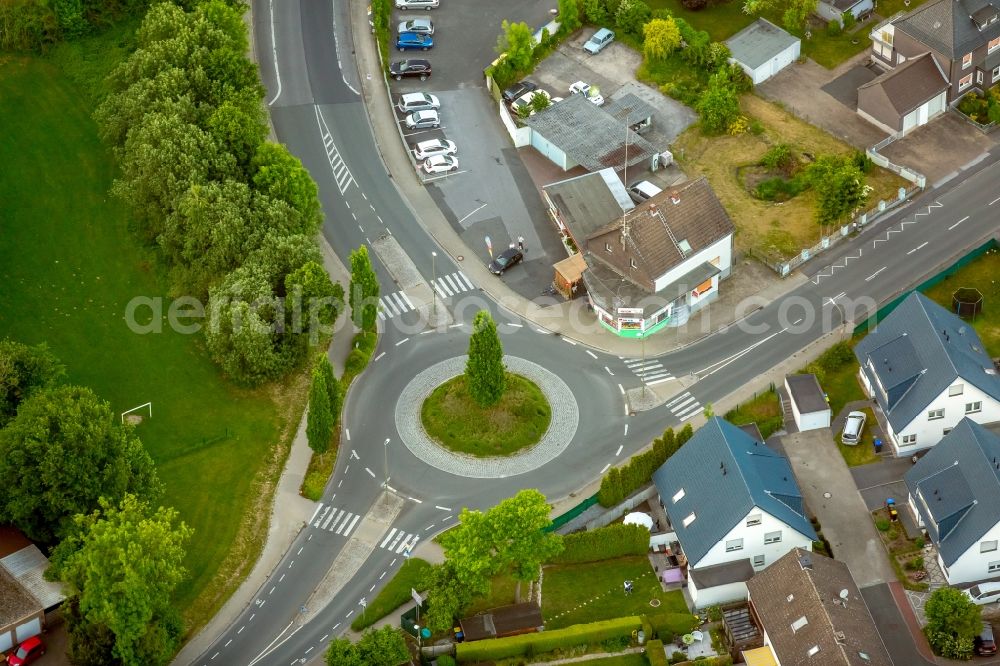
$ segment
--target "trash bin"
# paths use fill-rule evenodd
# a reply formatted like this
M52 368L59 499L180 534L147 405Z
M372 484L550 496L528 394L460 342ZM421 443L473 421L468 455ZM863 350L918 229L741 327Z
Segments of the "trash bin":
M882 449L883 442L880 438L876 438L873 440L874 446L874 450L876 454L881 453Z

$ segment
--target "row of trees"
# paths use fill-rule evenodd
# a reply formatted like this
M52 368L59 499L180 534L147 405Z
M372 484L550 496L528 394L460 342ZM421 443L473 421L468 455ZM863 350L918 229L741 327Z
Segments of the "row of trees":
M666 429L661 437L655 439L650 450L632 457L623 467L611 467L602 479L598 493L598 502L605 507L612 507L618 504L651 481L653 474L670 457L693 436L694 431L689 422L676 435L672 428Z
M0 50L27 51L44 51L60 40L76 38L98 30L125 15L136 15L148 7L150 0L21 0L0 3Z
M210 0L192 3L190 10L167 1L150 8L136 35L137 49L107 77L110 92L94 113L102 136L113 148L122 170L111 191L134 209L143 238L158 245L169 267L172 292L209 300L207 346L214 359L236 382L252 386L281 376L300 363L321 331L329 331L343 307L343 290L328 279L314 237L322 218L316 185L302 165L283 145L266 142L267 128L262 89L255 65L245 58L248 44L241 4Z
M353 644L346 637L332 640L325 654L326 666L399 666L399 664L409 663L410 655L404 638L400 631L390 626L385 626L379 629L366 631L358 642Z
M170 660L183 627L170 602L172 593L186 573L181 564L190 531L171 509L153 507L164 491L152 461L130 424L118 421L109 404L84 387L63 384L66 374L60 361L43 345L32 347L5 339L0 342L0 479L0 523L11 523L41 545L56 545L48 575L65 583L70 659L83 666L109 664L160 664Z

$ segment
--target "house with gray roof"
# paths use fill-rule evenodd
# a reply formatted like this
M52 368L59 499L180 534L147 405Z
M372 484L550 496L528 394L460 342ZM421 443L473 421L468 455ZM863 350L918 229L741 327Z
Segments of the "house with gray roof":
M731 53L730 61L740 66L756 85L763 82L794 62L799 58L801 43L799 39L763 18L759 18L726 41ZM863 0L870 4L872 0Z
M951 586L969 587L983 581L1000 579L1000 440L1000 436L967 418L961 421L941 442L917 462L904 476L908 492L908 505L918 525L924 528L936 548L938 564Z
M871 31L873 63L887 72L928 53L949 84L943 94L935 93L903 117L900 131L904 132L923 124L972 90L983 91L1000 81L1000 0L932 0L903 15L891 17ZM925 76L936 81L937 75L931 68L921 68ZM912 96L903 86L898 86L894 94ZM920 83L923 88L934 88L928 83ZM898 102L897 107L910 106Z
M688 591L695 607L700 608L746 598L746 582L754 573L763 570L791 549L811 550L816 535L806 514L803 499L788 460L741 429L718 417L713 417L654 473L653 479L688 566Z
M854 351L860 365L860 379L867 394L874 399L884 418L886 434L896 456L911 455L916 451L934 446L966 416L979 423L1000 422L1000 380L993 362L972 326L918 292L913 292L868 335L856 345Z
M897 67L886 72L858 88L858 114L890 134L903 132L926 123L939 113L943 113L946 107L945 101L949 84L947 77L931 54L927 52L910 59Z
M640 171L648 169L658 151L652 144L602 108L595 105L582 95L571 95L566 99L554 103L524 120L525 125L531 129L530 145L558 166L567 171L579 165L594 173L608 167L621 172L626 168L639 167Z
M827 21L839 21L843 26L843 19L845 14L850 13L855 19L860 21L874 10L874 5L873 0L819 0L815 13Z

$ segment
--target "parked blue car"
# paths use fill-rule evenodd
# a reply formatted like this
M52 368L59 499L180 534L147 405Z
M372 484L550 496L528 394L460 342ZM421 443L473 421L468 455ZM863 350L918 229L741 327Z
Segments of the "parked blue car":
M433 47L433 39L430 35L426 35L412 32L404 32L398 35L397 44L398 51L412 50L417 49L425 51Z

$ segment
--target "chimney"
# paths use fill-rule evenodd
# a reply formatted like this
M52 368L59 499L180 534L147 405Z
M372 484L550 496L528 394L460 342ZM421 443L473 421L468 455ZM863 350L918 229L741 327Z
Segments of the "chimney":
M671 195L670 199L672 203L672 204L676 205L679 204L681 200L677 196L673 195Z

